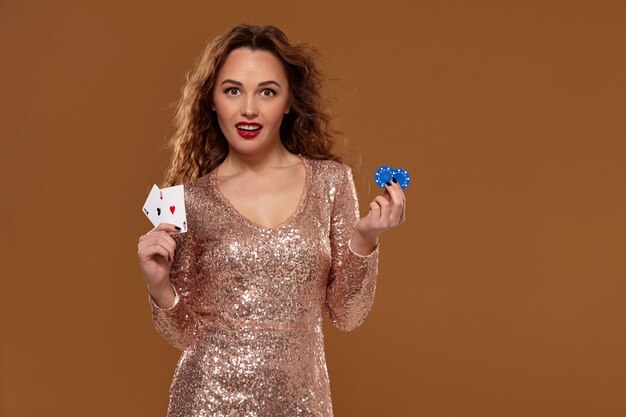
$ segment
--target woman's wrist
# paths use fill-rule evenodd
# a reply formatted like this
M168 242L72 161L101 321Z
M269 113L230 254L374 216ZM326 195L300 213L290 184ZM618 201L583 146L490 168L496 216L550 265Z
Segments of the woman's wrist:
M378 244L378 236L364 236L359 232L355 232L350 242L350 246L355 253L362 256L367 256L371 254L375 249Z
M176 294L171 282L168 280L162 284L156 287L149 287L149 292L156 305L161 308L166 309L171 308L175 304Z

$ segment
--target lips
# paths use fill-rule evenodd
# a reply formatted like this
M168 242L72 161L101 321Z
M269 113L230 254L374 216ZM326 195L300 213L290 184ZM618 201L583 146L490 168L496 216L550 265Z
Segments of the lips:
M240 122L235 126L239 135L244 138L248 139L256 137L260 132L263 126L261 124L253 122Z

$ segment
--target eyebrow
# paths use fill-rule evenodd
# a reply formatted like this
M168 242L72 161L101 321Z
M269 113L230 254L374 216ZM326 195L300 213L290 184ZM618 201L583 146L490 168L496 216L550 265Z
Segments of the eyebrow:
M273 84L281 88L280 84L277 82L272 80L268 80L268 81L259 82L258 87L260 87ZM238 86L242 86L244 85L240 82L230 79L226 79L219 85L222 85L228 83L233 84Z

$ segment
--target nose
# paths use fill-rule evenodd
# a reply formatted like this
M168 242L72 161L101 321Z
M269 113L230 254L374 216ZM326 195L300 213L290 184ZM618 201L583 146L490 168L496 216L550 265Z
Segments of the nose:
M250 96L243 100L241 111L241 115L248 118L252 118L257 116L258 114L258 108L253 96Z

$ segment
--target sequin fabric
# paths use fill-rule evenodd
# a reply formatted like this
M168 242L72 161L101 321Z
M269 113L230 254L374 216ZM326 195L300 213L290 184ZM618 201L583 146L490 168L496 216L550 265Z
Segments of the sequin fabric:
M359 217L358 200L350 168L345 164L299 156L306 169L305 187L297 209L290 218L275 228L262 227L243 217L220 192L214 171L185 185L185 198L189 232L175 236L177 247L170 277L178 298L170 309L159 308L149 296L154 326L163 338L182 351L170 388L168 417L233 416L333 416L322 329L322 314L326 311L334 325L342 330L352 330L363 322L373 303L378 266L379 246L368 256L357 255L348 244Z

